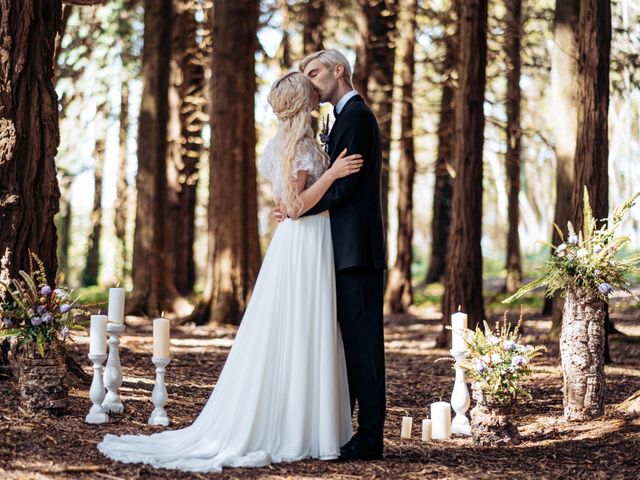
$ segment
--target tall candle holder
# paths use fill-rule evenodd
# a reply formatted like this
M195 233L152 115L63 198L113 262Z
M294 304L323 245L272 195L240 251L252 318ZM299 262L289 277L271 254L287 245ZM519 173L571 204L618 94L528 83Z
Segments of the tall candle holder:
M106 396L102 404L105 411L115 413L123 413L124 406L118 393L118 390L122 383L122 369L120 359L119 349L120 341L119 337L125 331L125 325L119 324L107 324L107 331L110 335L109 342L109 352L104 375L104 384L107 390Z
M164 406L168 399L164 378L166 367L170 363L170 358L161 358L153 357L152 361L156 367L156 382L152 394L152 400L155 407L150 416L148 422L151 425L158 425L167 426L169 423L169 418L164 408Z
M102 402L105 396L105 391L102 377L103 363L107 357L107 353L92 354L91 352L88 356L93 364L93 377L90 389L90 399L92 400L93 404L85 420L86 423L97 424L105 423L110 419L102 406Z
M469 420L465 415L470 405L470 395L466 384L464 372L460 364L468 355L468 350L451 350L450 352L456 361L455 366L455 380L451 398L451 406L456 414L451 423L452 433L462 435L471 435L471 428Z

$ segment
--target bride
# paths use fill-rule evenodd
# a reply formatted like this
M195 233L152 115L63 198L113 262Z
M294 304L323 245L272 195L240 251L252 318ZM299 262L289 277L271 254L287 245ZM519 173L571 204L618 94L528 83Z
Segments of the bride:
M193 424L183 429L147 435L106 435L98 447L99 451L112 459L128 463L144 463L156 467L198 472L220 472L223 467L261 467L273 462L290 462L310 458L326 460L339 458L340 448L352 437L351 413L342 340L336 318L335 277L332 245L328 213L299 217L316 203L335 180L359 171L362 165L361 155L346 155L346 148L331 167L327 168L328 156L314 140L311 125L311 112L318 106L319 96L309 79L296 71L279 78L272 87L267 99L279 121L277 133L267 146L260 167L261 174L272 183L274 194L286 208L290 218L279 224L270 243L250 301L223 369L207 403Z

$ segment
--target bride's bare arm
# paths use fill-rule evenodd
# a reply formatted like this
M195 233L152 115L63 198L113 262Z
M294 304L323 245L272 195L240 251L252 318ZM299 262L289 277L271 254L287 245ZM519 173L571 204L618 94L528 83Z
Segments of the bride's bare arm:
M348 150L345 148L330 168L326 170L320 178L312 185L309 188L305 189L308 171L298 171L297 176L297 186L300 198L303 204L302 210L298 213L292 212L287 213L292 218L298 218L316 204L322 197L335 180L359 172L363 164L362 156L359 154L346 155Z

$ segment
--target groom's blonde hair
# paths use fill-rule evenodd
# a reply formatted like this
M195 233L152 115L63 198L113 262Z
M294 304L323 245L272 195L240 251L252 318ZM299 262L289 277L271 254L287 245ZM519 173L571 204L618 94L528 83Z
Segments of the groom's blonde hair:
M353 76L352 69L346 57L342 53L335 49L329 49L325 50L321 50L306 56L300 63L300 71L303 72L308 64L312 61L317 59L329 69L334 69L339 64L343 65L344 69L343 77L348 86L353 89L352 74Z

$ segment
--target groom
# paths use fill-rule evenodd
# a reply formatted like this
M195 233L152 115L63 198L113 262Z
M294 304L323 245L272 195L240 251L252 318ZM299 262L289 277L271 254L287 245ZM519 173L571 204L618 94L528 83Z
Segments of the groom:
M341 460L381 459L383 451L383 429L385 417L385 381L383 319L383 272L386 267L384 234L381 207L381 134L373 112L353 88L351 67L343 54L336 50L321 50L302 59L300 70L311 80L319 94L321 102L330 102L334 107L335 122L329 136L328 151L332 164L346 146L348 154L360 153L365 162L359 173L342 178L335 182L321 199L306 215L314 215L329 209L336 271L337 315L344 343L352 412L357 401L359 408L357 432L349 442L341 448Z

